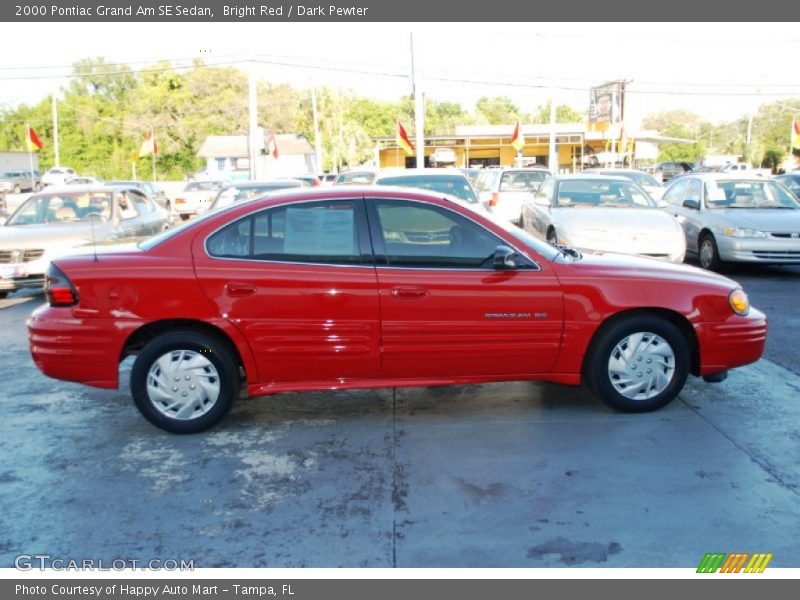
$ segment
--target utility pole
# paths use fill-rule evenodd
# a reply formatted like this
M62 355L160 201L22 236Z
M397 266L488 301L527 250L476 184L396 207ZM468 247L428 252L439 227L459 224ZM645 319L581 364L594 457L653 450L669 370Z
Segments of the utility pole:
M555 81L551 87L550 110L549 146L549 153L548 164L550 172L554 175L558 175L559 161L556 146L556 138L555 134L556 128L556 109L555 86Z
M59 168L60 164L59 138L58 136L58 121L57 104L55 92L54 91L51 97L52 101L52 113L53 129L54 151L54 166Z
M412 92L415 102L416 147L417 161L416 167L420 169L425 169L425 163L424 114L424 97L422 91L417 84L415 66L415 57L413 33L410 34L411 52L411 68Z

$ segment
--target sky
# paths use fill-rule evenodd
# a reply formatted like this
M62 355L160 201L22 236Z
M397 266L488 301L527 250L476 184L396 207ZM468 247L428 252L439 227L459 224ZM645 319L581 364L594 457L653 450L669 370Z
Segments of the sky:
M540 23L436 24L414 23L370 24L286 23L24 23L5 28L0 41L0 105L33 104L68 83L72 63L82 58L103 57L110 63L130 63L135 70L165 59L179 65L198 57L210 64L234 64L245 70L254 56L256 77L308 88L312 84L339 87L378 99L394 100L411 92L411 35L413 31L418 87L436 101L456 101L470 111L480 96L509 96L522 111L532 111L552 97L581 111L588 110L589 88L613 80L629 80L625 120L628 127L637 128L645 115L671 109L687 109L712 122L730 121L756 109L760 104L800 96L800 78L796 77L796 59L800 51L800 31L792 23ZM47 40L47 44L32 44L30 40Z

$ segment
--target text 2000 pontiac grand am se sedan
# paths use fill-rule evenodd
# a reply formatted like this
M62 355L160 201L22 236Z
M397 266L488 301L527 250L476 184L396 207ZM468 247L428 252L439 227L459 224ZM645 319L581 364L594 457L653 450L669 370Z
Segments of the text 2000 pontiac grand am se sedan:
M134 403L148 420L169 432L198 432L220 422L245 385L250 396L306 390L439 385L518 380L540 380L576 385L584 380L595 394L612 407L626 411L649 411L667 404L680 392L689 373L720 381L727 370L756 361L762 354L766 336L766 316L749 306L746 295L734 281L699 269L613 254L581 255L573 250L553 247L444 196L405 188L347 187L284 193L213 212L137 245L105 250L102 254L60 258L51 263L46 285L48 304L36 309L28 322L31 355L39 368L48 376L104 388L118 388L119 361L136 354L130 381Z

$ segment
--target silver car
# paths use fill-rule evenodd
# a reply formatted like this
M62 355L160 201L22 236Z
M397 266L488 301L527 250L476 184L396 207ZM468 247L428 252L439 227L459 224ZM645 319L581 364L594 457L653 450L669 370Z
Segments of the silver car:
M477 177L474 183L474 187L482 204L491 213L516 225L521 225L521 209L523 201L535 194L541 185L551 175L548 170L540 168L515 168L503 167L483 170Z
M81 246L117 239L149 236L169 228L168 213L136 188L104 186L75 186L70 188L50 189L30 197L7 219L0 217L0 299L17 289L42 287L46 270L52 258Z
M590 174L599 174L619 177L623 177L632 181L642 187L659 204L665 190L664 186L654 177L646 172L634 169L612 168L591 168L583 170L583 173Z
M678 263L683 261L686 248L682 229L675 219L657 208L655 201L639 186L625 178L596 175L551 176L541 187L534 197L523 202L522 211L523 229L555 245L569 246L584 251L611 252L644 256Z
M727 261L769 264L800 264L800 204L792 193L781 183L768 179L717 173L703 173L680 178L668 187L663 198L667 203L666 210L681 222L685 233L688 253L697 254L701 267L719 271Z

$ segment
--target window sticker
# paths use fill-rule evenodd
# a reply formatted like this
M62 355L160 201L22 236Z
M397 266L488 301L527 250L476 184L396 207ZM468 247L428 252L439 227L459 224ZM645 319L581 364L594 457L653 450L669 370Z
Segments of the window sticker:
M352 210L308 208L287 208L286 213L285 238L284 249L287 254L324 255L353 255L354 222Z

